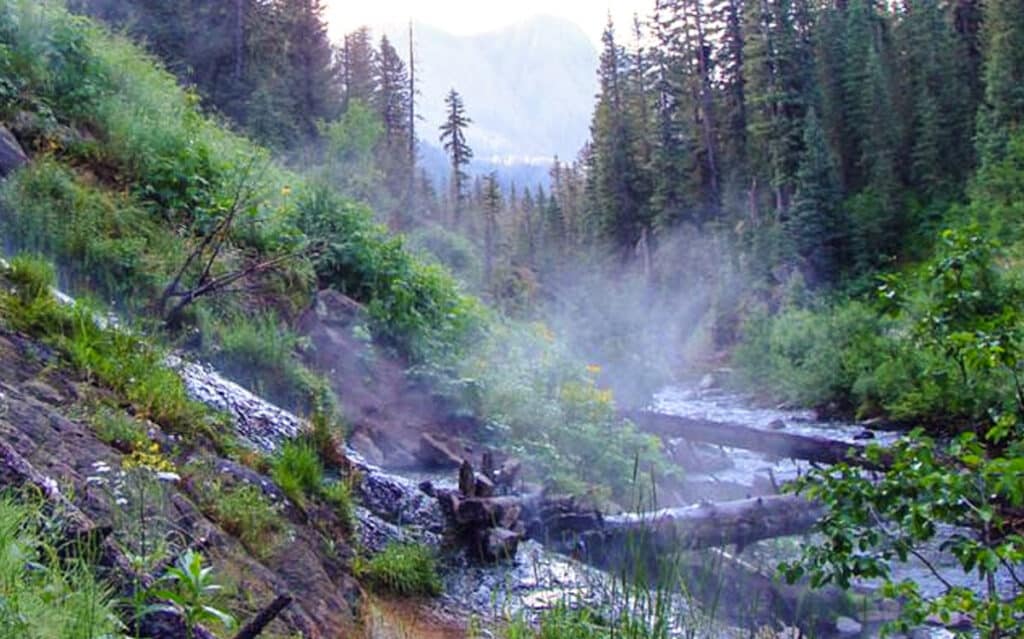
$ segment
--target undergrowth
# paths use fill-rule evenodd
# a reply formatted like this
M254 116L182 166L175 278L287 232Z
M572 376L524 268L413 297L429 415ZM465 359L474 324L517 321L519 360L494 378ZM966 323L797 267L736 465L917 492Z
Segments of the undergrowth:
M94 576L92 567L85 559L93 549L85 547L71 548L55 537L56 528L41 516L43 509L40 503L27 502L19 503L6 494L0 496L0 627L0 636L30 639L91 639L117 635L121 625L116 616L112 589Z
M433 550L420 544L404 543L391 543L382 552L367 560L359 559L354 567L356 574L364 577L377 586L391 593L404 596L435 596L440 594L442 587L437 571L435 554Z

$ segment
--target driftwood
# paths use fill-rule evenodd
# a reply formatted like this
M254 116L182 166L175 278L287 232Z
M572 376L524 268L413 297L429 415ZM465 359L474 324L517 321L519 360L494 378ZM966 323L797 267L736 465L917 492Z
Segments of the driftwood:
M292 603L293 599L290 595L284 594L276 597L268 606L263 609L233 637L236 639L254 639L260 635L263 631L286 607Z
M782 458L791 458L826 464L846 463L872 470L885 470L888 466L886 460L876 463L868 459L863 446L832 439L775 431L764 430L738 424L683 417L645 411L631 411L624 414L644 431L664 437L673 437L765 453Z

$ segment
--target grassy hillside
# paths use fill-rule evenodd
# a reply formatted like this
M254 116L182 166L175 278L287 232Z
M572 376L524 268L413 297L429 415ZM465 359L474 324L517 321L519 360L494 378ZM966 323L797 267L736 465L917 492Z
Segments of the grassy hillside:
M62 284L77 296L93 297L131 317L157 339L197 348L227 370L242 371L245 383L270 394L271 399L304 412L329 409L338 402L321 376L299 363L302 341L293 331L294 320L321 289L335 288L365 306L376 346L401 358L464 407L475 411L487 427L481 436L501 437L501 445L536 460L536 475L564 486L594 483L625 496L637 453L648 466L655 464L657 446L615 417L613 399L598 387L594 375L564 352L547 329L510 325L464 293L446 270L407 251L403 238L374 223L371 211L338 195L331 184L283 168L262 149L203 112L199 96L183 88L140 48L85 19L68 14L60 4L13 0L0 4L0 115L34 160L0 186L0 228L7 251L42 253L55 261ZM180 295L238 275L242 277L174 312ZM623 446L609 450L604 441L613 434ZM600 463L579 463L592 452Z

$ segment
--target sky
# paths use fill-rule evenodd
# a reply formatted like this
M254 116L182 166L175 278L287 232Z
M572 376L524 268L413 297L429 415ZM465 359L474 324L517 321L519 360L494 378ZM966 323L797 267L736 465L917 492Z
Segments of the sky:
M568 19L578 24L596 44L599 40L609 11L622 32L631 23L634 12L646 17L654 5L654 0L325 0L326 14L333 39L337 40L344 34L364 24L378 31L384 26L404 23L411 19L438 27L447 32L462 35L481 33L519 22L537 15L552 15Z

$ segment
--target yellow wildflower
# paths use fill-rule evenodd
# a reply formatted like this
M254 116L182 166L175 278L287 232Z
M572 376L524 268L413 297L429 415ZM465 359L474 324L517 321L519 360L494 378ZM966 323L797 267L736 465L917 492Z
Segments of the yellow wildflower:
M288 185L286 185L281 188L281 195L285 197L289 196L292 192L292 188Z
M586 371L592 375L597 375L601 373L602 369L600 365L594 364L590 364L586 366Z

